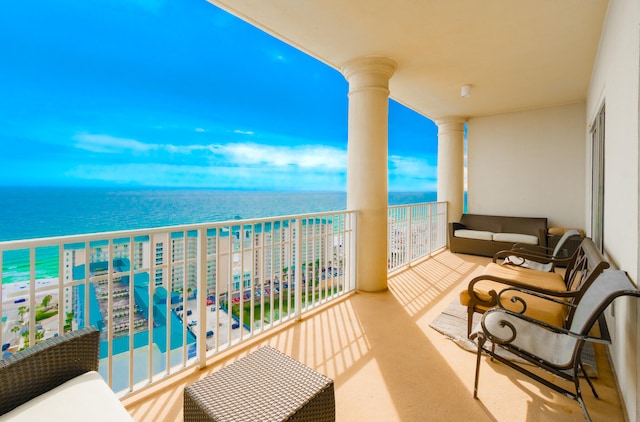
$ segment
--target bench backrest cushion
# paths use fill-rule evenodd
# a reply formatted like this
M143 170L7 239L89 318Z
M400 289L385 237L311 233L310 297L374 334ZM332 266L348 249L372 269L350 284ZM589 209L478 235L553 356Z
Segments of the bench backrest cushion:
M467 229L488 231L496 233L515 233L528 234L538 236L541 230L546 233L547 227L547 218L541 217L523 217L499 216L472 214L463 214L460 221Z

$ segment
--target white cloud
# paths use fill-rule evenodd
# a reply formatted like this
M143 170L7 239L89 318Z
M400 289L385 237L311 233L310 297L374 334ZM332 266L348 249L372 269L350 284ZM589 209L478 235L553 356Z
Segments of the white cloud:
M190 154L195 151L210 151L210 146L206 145L179 145L166 144L158 146L159 148L170 153L175 154Z
M115 137L110 135L81 133L74 136L73 138L76 142L76 147L82 149L94 152L105 153L117 153L125 151L134 152L147 152L153 150L158 149L160 145L154 144L146 144L133 139Z
M436 167L429 164L427 160L413 157L393 155L389 157L389 171L397 176L425 178L430 177L434 177L437 171Z
M195 131L201 133L203 133L207 131L203 128L197 127L199 128L195 128Z
M252 135L256 134L252 131L248 131L242 130L237 129L237 130L232 131L237 134L248 135Z
M289 189L317 189L344 190L347 171L347 149L321 145L269 145L247 142L242 143L177 145L171 144L147 144L131 139L118 138L107 135L80 134L75 137L77 147L95 152L110 153L128 153L131 158L137 153L153 153L151 163L133 163L126 165L88 165L76 167L72 175L79 178L120 183L131 183L150 186L182 186L224 188ZM426 157L391 155L389 159L389 187L395 190L434 190L438 170Z
M249 143L237 143L233 144L222 145L217 148L217 152L223 155L228 161L239 164L250 165L263 165L275 167L294 166L305 168L317 168L321 169L342 170L346 169L347 160L345 150L331 147L321 146L273 146Z
M154 164L101 165L81 165L68 172L66 175L85 180L96 180L119 184L134 184L142 186L185 187L259 189L294 190L344 190L346 185L345 172L318 172L296 168L268 168L209 166L201 166Z
M110 135L81 133L74 136L73 138L76 142L75 147L93 152L114 154L119 153L148 153L152 151L164 151L173 154L190 154L194 151L209 151L212 149L207 145L179 145L167 144L145 143L132 139L115 137Z
M389 189L397 191L437 191L437 168L429 163L426 159L422 158L393 155L389 157Z
M281 167L292 166L309 169L316 168L321 171L345 170L347 162L346 155L346 150L338 148L320 145L284 146L267 145L254 143L202 144L184 145L145 143L132 139L120 138L109 135L84 133L74 136L77 148L99 153L118 154L116 153L139 154L152 152L159 153L168 153L174 155L193 155L194 165L206 162L213 165L218 165ZM253 134L253 132L235 131L236 133ZM196 160L206 160L200 162Z

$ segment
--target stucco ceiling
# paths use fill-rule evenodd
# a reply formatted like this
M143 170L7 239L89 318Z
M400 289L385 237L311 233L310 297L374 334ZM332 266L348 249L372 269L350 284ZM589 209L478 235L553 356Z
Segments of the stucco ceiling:
M585 101L607 5L607 0L282 0L208 0L212 3L337 69L350 60L362 56L375 55L391 57L398 62L398 67L390 82L391 97L432 119L449 116L480 116ZM471 85L471 97L460 97L460 87L466 84Z

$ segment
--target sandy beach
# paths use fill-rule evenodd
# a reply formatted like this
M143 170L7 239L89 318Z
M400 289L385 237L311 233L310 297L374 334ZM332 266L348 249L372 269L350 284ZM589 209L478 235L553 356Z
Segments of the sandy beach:
M29 293L30 282L26 281L22 282L2 283L2 297L4 302L8 299L20 297ZM51 294L51 287L57 291L58 282L58 278L49 278L45 279L39 279L34 281L37 296L44 294Z

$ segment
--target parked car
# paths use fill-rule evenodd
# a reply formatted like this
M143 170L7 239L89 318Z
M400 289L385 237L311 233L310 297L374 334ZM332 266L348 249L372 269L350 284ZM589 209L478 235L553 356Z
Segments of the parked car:
M232 325L232 329L236 329L240 327L240 324L238 322L234 322Z
M214 331L213 330L209 330L208 332L207 330L206 337L208 338L212 337L214 335Z
M192 314L192 310L187 310L187 316L193 315Z

